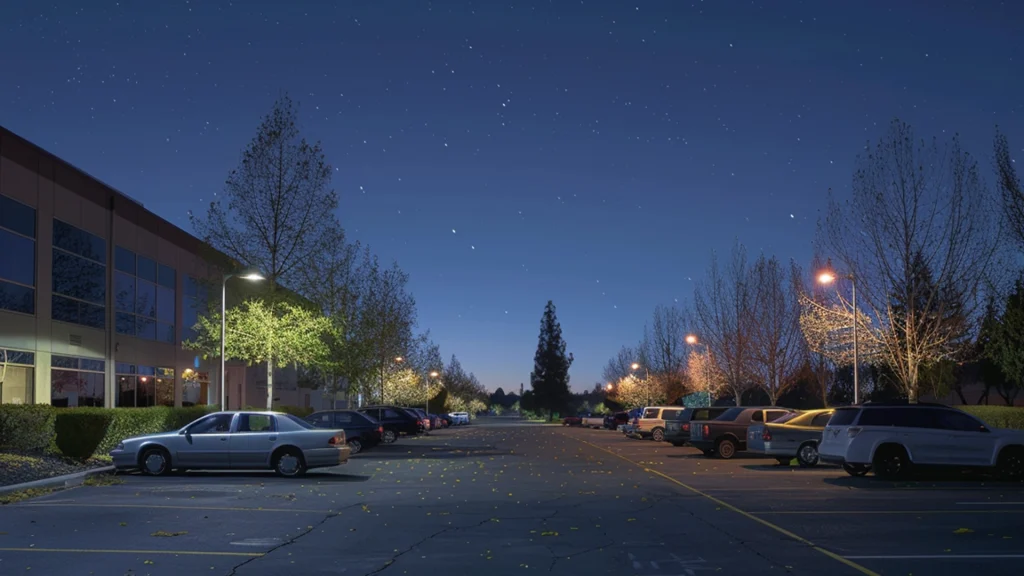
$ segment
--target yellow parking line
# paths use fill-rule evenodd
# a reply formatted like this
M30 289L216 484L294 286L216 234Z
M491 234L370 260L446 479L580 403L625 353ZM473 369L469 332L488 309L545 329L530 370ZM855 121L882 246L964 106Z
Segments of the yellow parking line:
M754 515L850 515L854 514L863 515L916 515L939 514L958 514L963 515L986 514L1024 514L1024 510L1019 509L997 510L990 510L949 509L947 510L822 510L800 511L787 510L773 511L763 511L749 512Z
M65 503L65 502L50 504L43 502L37 503L28 503L12 505L11 508L26 507L51 507L55 508L70 507L93 508L135 508L181 510L210 511L252 512L297 513L322 514L326 515L333 514L333 510L290 509L274 508L230 507L182 506L166 505L128 504L108 504L98 503L94 504L80 503Z
M155 555L212 556L243 557L261 557L266 554L263 553L226 552L204 551L159 550L97 549L86 549L34 548L0 548L0 552L37 552L60 553L140 554Z
M659 476L695 494L703 497L726 509L736 513L810 547L820 553L857 571L866 576L880 576L880 575L861 565L815 544L811 541L804 538L764 519L756 516L667 475L659 471L644 467L634 461L582 439L573 437L577 440L594 448L615 456L648 472Z

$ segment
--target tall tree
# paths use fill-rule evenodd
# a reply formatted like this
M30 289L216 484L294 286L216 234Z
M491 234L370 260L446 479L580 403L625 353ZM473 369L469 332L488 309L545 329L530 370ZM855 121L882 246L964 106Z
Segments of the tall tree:
M278 99L259 125L256 135L243 151L240 165L229 173L224 189L225 205L219 200L210 203L205 219L189 214L194 229L206 243L242 264L257 267L267 279L270 293L265 302L273 314L280 298L274 294L278 284L295 289L300 283L299 271L323 244L324 233L338 226L334 214L337 205L337 195L331 187L331 167L327 162L319 143L309 143L300 135L297 107L287 95ZM280 355L271 349L267 354L268 409L272 404L274 360Z
M1013 291L1008 295L999 319L984 326L986 334L985 357L998 366L1003 376L998 382L996 389L1006 404L1010 406L1024 387L1024 276L1016 281Z
M751 315L752 329L751 367L757 382L765 390L771 405L775 405L781 395L797 382L798 372L806 357L806 345L800 330L800 304L799 297L802 281L802 273L799 266L791 261L787 271L775 256L768 258L762 253L751 269L750 282L752 288L755 313Z
M707 278L698 285L694 298L696 322L700 332L700 338L710 350L725 376L726 387L734 396L736 404L740 406L742 393L750 386L750 363L753 352L751 319L753 295L748 282L748 268L745 248L737 241L734 247L730 264L725 271L720 267L717 255L713 253Z
M373 376L377 376L376 383L382 394L387 372L394 367L398 358L405 359L413 349L414 341L413 331L416 323L416 307L414 298L406 289L408 275L395 264L388 268L382 268L375 257L367 252L359 271L363 279L360 300L360 306L356 338L360 341L359 349L364 352L365 372L367 377L363 382L366 395L372 396Z
M1006 136L997 130L994 147L996 166L997 180L1001 193L1007 233L1015 242L1019 250L1024 251L1024 188L1018 178Z
M552 301L548 301L541 320L540 332L534 362L534 368L531 374L531 386L536 396L537 407L548 411L549 420L554 412L565 408L571 394L569 388L569 370L572 360L571 355L566 356L566 344L562 337L562 331L556 316L555 306Z
M648 368L653 379L657 381L658 387L664 389L664 396L671 401L685 394L688 381L686 373L687 360L684 339L687 326L687 314L685 310L676 306L658 305L655 309L650 323L646 325L640 347L640 360Z
M980 320L981 301L998 249L998 229L990 224L992 200L979 175L975 161L961 149L956 137L948 148L916 141L910 126L896 119L875 147L859 157L850 199L843 203L831 196L827 215L820 225L818 241L856 281L858 300L879 323L881 352L902 394L915 401L919 393L920 368L945 358L955 359L965 339L942 322L921 322L929 314L947 315L946 306L957 305L956 315L964 319L961 330L969 332ZM933 281L925 285L914 281L916 269L923 265L929 270ZM891 305L895 299L905 306L901 309Z

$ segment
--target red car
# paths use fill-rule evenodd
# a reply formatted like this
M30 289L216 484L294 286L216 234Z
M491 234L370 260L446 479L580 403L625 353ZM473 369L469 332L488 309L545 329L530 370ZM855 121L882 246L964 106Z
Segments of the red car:
M578 416L571 416L563 418L563 426L578 426L582 424L582 417L577 415Z

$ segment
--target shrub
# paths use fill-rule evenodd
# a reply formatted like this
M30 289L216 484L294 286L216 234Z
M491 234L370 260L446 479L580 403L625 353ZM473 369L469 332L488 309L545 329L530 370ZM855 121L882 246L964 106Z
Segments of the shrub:
M55 411L50 405L20 405L2 404L0 408L0 449L20 451L41 451L50 447L55 435Z
M56 447L66 456L82 460L88 459L95 453L107 434L108 429L113 419L112 410L100 408L74 408L72 409L62 409L57 413L55 422L56 440Z
M981 405L973 405L969 406L958 406L958 408L973 415L992 427L1018 429L1024 429L1024 408L1016 407Z
M296 406L283 405L275 407L276 410L282 412L296 416L300 418L303 418L313 413L315 409Z
M105 436L96 450L100 453L108 452L124 439L142 435L166 432L179 429L191 422L211 412L216 411L216 407L197 406L193 407L175 407L158 406L145 408L122 408L106 409L112 414L112 420Z

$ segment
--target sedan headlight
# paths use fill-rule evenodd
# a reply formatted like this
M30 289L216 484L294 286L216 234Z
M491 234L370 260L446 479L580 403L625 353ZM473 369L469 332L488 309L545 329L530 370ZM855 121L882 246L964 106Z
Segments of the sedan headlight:
M119 442L115 448L115 450L124 450L125 448L125 446L123 442Z

